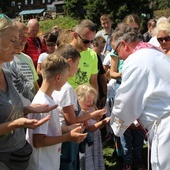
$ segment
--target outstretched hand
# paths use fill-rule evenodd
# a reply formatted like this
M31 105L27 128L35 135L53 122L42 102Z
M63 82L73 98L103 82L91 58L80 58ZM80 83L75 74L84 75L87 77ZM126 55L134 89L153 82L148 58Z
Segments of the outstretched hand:
M32 105L28 106L24 109L24 113L26 114L31 113L46 113L58 107L58 105L57 104L52 106L50 106L47 104L30 104Z
M78 127L82 126L84 124L82 123L77 123L73 124L67 126L69 132Z
M105 115L107 111L106 107L102 108L104 109L100 109L95 111L90 114L92 114L92 118L96 120L100 120L103 116L104 115Z
M22 118L16 119L13 123L19 128L24 127L22 128L27 128L34 129L38 127L48 121L51 117L49 114L48 116L44 117L44 118L39 120L33 119Z
M80 126L70 131L70 141L74 142L79 143L83 141L84 141L85 137L86 139L87 133L82 133L85 129L85 127Z
M101 121L103 121L103 123L108 124L110 121L111 117L107 117Z

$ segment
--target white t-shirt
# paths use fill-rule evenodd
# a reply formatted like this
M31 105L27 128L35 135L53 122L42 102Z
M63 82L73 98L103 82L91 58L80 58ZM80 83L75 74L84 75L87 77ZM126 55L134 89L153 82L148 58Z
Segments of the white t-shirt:
M45 52L43 54L42 52L39 56L37 63L41 63L40 64L46 59L49 54Z
M30 129L28 130L27 131L26 137L28 141L32 146L33 148L33 152L30 159L29 164L29 166L27 170L59 170L60 164L60 157L61 147L61 143L59 144L54 145L46 147L38 148L34 148L33 146L32 139L32 135L35 134L43 134L49 136L58 136L62 134L61 131L61 129L59 121L59 115L57 109L54 109L48 113L30 114L27 116L30 118L34 118L39 120L43 118L48 115L52 115L51 116L50 120L45 123L39 127L33 130ZM56 103L52 100L52 99L40 90L39 90L36 95L32 103L46 104L53 105Z
M57 104L58 102L59 107L58 105L60 120L60 121L62 125L66 125L66 123L63 115L62 108L62 107L71 106L69 105L74 105L74 110L76 111L78 110L77 101L78 100L74 90L70 84L69 82L66 82L62 87L60 91L57 91L55 90L52 95L53 99Z

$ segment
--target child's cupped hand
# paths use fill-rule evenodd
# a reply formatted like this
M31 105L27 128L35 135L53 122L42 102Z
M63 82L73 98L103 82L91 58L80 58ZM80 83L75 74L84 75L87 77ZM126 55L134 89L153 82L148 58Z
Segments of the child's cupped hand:
M103 116L104 115L105 115L107 111L106 107L102 108L104 109L95 110L97 111L92 112L92 118L96 120L100 120Z
M74 142L79 143L83 141L84 141L85 137L86 139L87 133L82 133L85 129L84 125L83 127L81 126L79 126L74 129L70 131L70 141Z
M110 117L105 117L107 118L103 119L103 122L106 124L108 124L110 120Z

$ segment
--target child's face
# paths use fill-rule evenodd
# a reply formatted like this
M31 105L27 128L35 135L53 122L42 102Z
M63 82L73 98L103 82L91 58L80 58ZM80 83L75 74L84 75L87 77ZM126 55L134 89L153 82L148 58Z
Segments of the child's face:
M72 59L69 61L68 61L70 65L70 68L69 77L73 77L74 75L78 70L78 66L80 58L77 58L74 62Z
M46 42L47 52L50 54L54 52L55 51L55 47L57 45L53 42Z
M101 55L102 52L105 46L105 43L103 43L99 45L94 47L94 51L99 55Z
M89 110L90 107L93 106L95 98L96 97L92 94L88 94L87 98L85 98L80 101L79 100L80 107L81 105L82 110Z
M112 23L114 23L108 18L106 18L100 21L101 22L101 26L104 27L102 28L106 30L111 28L112 27Z

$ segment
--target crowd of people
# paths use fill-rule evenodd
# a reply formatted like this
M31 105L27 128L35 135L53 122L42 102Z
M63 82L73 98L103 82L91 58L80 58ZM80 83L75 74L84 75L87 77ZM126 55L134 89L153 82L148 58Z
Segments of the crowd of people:
M111 141L115 146L115 154L124 161L121 166L122 170L143 170L148 169L157 170L170 169L170 164L168 158L169 138L169 131L168 124L170 112L170 92L167 90L170 85L169 70L170 58L170 19L161 16L158 20L150 19L147 24L147 32L141 35L141 22L140 17L136 14L129 14L114 28L112 28L113 21L109 14L104 14L100 16L101 30L97 30L96 24L92 21L88 19L80 20L73 29L62 29L57 26L51 27L51 31L41 36L38 36L39 29L39 22L35 19L30 19L26 26L23 22L13 21L4 14L0 14L0 108L1 112L0 117L0 169L5 170L93 170L105 170L101 129L105 128L104 136L109 136L111 133ZM148 142L148 157L144 161L142 153L144 142ZM147 167L143 162L148 161Z

